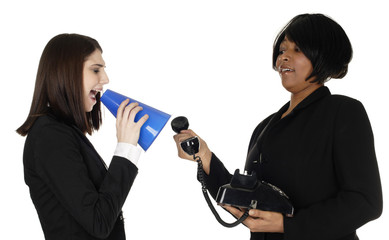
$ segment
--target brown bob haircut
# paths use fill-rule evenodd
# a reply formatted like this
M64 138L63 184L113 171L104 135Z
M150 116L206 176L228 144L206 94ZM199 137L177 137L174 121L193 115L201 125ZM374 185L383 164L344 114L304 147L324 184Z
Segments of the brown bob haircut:
M84 107L83 96L83 69L85 60L89 56L96 50L103 51L99 44L95 39L85 36L77 34L60 34L51 39L45 47L41 56L37 73L34 93L29 114L25 122L15 131L23 136L27 135L36 120L40 116L50 114L69 125L74 125L84 133L92 134L93 130L98 130L102 122L101 116L100 99L100 93L96 96L97 102L94 106L91 112L86 112Z
M348 65L352 59L353 52L351 44L348 37L342 27L336 22L330 18L322 14L302 14L293 18L281 31L276 38L273 47L273 57L272 59L273 69L277 70L276 67L276 62L279 55L279 46L286 37L297 45L308 59L311 61L313 68L311 75L307 77L306 81L312 77L316 77L312 82L324 83L332 78L343 78L348 73Z

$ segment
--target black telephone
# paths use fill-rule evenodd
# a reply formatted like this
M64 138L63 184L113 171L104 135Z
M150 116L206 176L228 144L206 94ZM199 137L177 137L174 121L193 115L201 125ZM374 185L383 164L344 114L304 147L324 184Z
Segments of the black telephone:
M257 179L255 172L253 172L249 175L246 173L240 174L238 168L235 172L230 183L224 185L219 188L216 198L216 202L220 205L227 205L236 207L241 209L245 209L244 215L234 223L227 223L222 220L210 201L203 177L204 172L200 157L195 155L199 152L200 144L197 137L192 137L180 143L181 148L188 154L193 156L194 160L198 161L198 177L201 183L204 196L208 204L219 223L226 227L233 227L244 221L247 218L249 209L258 209L266 211L272 211L281 213L288 217L292 217L294 212L293 206L289 200L288 196L280 189L273 185ZM188 119L182 116L173 119L171 123L173 131L178 133L182 130L188 129L189 125Z

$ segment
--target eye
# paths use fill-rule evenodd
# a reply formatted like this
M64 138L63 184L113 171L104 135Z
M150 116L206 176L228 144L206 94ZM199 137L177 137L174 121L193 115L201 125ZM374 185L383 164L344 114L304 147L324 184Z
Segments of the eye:
M285 47L283 47L281 46L278 53L280 54L278 55L280 55L284 54L286 50Z
M93 69L94 74L95 73L99 73L101 71L98 69Z

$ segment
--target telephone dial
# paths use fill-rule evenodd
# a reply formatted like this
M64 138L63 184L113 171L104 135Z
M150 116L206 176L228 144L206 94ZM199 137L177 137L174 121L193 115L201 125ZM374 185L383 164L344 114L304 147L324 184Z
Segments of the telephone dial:
M219 223L226 227L232 227L236 226L245 220L248 216L248 211L251 209L258 209L266 211L272 211L281 213L288 217L292 217L294 213L294 209L287 195L282 190L271 184L257 179L256 173L254 171L250 174L244 173L240 174L239 169L236 169L230 183L224 185L219 188L216 198L216 202L221 206L226 205L236 207L245 210L243 216L233 223L227 223L222 220L212 204L207 192L207 189L203 177L204 173L201 158L195 155L199 152L200 146L199 139L196 137L192 137L185 140L180 143L181 148L188 154L192 156L194 160L198 163L198 178L201 182L203 194L211 210ZM188 118L181 116L172 120L171 125L174 132L179 133L181 132L179 131L188 129L189 125Z

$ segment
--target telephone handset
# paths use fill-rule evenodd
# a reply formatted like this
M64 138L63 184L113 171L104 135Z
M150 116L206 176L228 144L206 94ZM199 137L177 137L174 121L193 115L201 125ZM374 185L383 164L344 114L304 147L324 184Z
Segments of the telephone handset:
M226 227L232 227L236 226L245 220L248 216L248 211L251 209L258 209L266 211L272 211L281 213L288 217L293 217L294 209L287 195L282 190L271 184L258 180L254 170L250 176L246 173L242 174L239 173L239 169L236 170L229 184L225 184L219 188L216 198L216 202L220 205L228 205L243 209L246 209L244 215L234 223L227 223L222 220L212 204L207 192L207 189L203 178L204 174L201 158L195 155L199 152L200 144L197 137L192 137L185 140L180 143L181 148L188 154L192 156L194 160L198 163L198 177L202 185L202 190L205 198L209 206L219 223ZM180 133L180 131L188 129L189 125L188 119L182 116L174 119L171 121L172 128L176 133Z
M209 197L204 179L204 172L202 162L200 157L195 155L199 152L200 145L198 137L192 137L185 140L180 143L181 148L189 155L193 156L193 158L198 164L198 169L197 174L202 186L202 191L205 198L209 207L219 223L226 227L234 227L241 223L248 217L248 213L249 209L247 209L241 218L236 221L232 223L228 223L222 220L218 213L214 207ZM188 121L186 117L181 116L176 118L172 120L171 124L172 128L176 133L180 133L180 131L188 129L189 125Z

